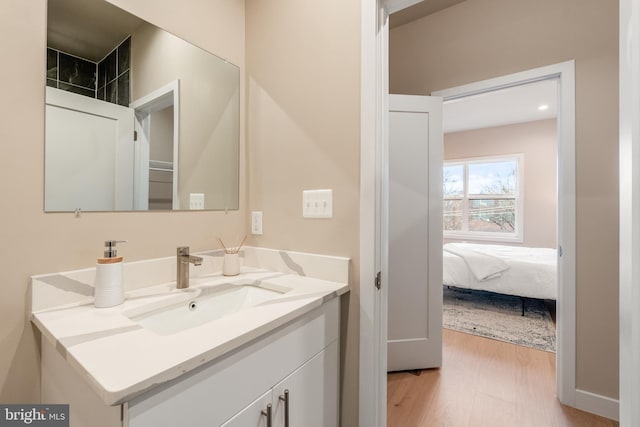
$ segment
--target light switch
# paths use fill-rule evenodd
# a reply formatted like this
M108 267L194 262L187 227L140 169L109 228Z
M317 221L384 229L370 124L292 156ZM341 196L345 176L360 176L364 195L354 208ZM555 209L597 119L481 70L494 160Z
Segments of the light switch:
M192 210L203 210L204 208L205 201L205 197L204 193L190 193L189 202L189 208Z
M308 218L332 218L332 189L324 189L322 190L307 190L303 191L303 217Z
M251 233L254 235L262 235L263 233L262 220L263 216L263 212L261 211L252 211L251 220Z

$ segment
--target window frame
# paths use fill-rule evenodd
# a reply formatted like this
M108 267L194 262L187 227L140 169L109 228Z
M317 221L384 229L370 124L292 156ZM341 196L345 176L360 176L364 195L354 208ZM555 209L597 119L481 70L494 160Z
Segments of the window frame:
M474 240L496 242L523 243L524 197L524 153L502 155L444 160L443 165L443 178L445 166L463 166L463 194L459 196L445 196L443 191L443 204L448 200L462 200L462 224L463 230L443 230L443 237L447 239L466 240ZM469 207L469 200L490 200L513 199L514 197L503 195L468 194L468 166L472 164L508 161L516 160L517 167L517 192L515 196L515 230L511 232L468 231Z

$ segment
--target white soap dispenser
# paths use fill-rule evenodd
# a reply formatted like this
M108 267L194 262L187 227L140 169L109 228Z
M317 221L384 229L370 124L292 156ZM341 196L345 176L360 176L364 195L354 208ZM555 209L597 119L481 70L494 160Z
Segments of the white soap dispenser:
M95 282L94 284L95 290L95 298L94 305L98 308L103 308L115 306L121 304L124 300L123 277L123 257L117 256L116 245L127 241L120 241L110 240L105 242L104 258L97 258Z

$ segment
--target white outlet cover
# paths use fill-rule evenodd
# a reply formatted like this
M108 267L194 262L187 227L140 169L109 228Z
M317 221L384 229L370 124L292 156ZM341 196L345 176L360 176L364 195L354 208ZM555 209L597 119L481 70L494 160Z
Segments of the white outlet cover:
M323 189L321 190L307 190L303 191L303 218L332 218L332 189Z
M190 204L189 209L194 210L203 210L204 208L205 201L205 197L204 193L190 193L189 202Z
M262 235L263 233L262 221L263 215L262 211L252 211L251 220L251 233L254 235Z

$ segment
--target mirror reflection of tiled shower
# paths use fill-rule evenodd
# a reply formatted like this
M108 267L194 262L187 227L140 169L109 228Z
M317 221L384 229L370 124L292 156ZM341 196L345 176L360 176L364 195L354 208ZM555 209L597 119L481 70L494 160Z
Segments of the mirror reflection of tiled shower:
M49 47L47 49L47 86L53 87L63 90L121 105L128 106L130 102L130 57L131 53L130 42L132 38L128 37L103 58L95 62L89 59L83 58Z

